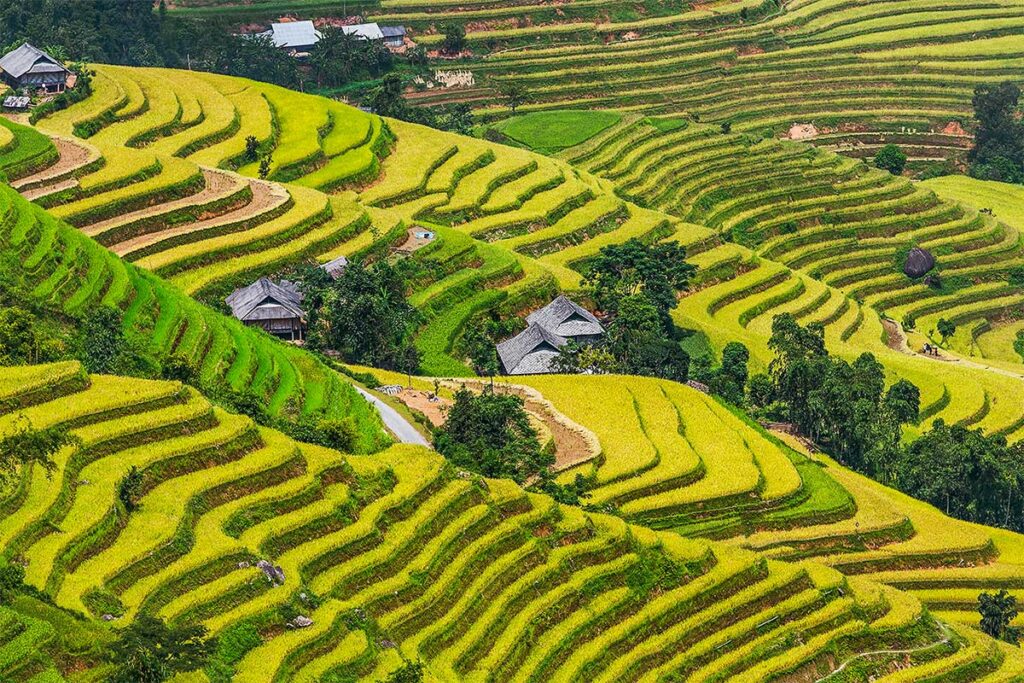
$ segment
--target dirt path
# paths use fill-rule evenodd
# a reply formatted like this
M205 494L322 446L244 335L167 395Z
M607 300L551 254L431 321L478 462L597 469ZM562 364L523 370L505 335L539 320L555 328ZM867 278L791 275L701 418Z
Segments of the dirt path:
M950 634L947 627L941 622L937 622L943 634L942 638L936 641L916 648L906 649L880 650L868 652L860 653L849 658L841 663L840 666L825 676L817 679L815 683L821 683L840 673L847 668L847 666L857 660L880 655L907 655L941 646L950 642Z
M111 251L120 256L124 256L165 240L205 229L210 227L238 222L261 215L278 207L289 199L287 191L281 186L267 182L247 179L252 190L252 198L248 203L229 212L203 220L183 224L159 231L144 234L110 246Z
M18 190L29 187L23 194L30 199L29 193L34 193L35 197L42 196L56 190L49 190L47 186L52 185L54 181L63 180L68 175L92 162L99 157L99 152L93 148L66 138L50 135L59 153L59 157L56 163L36 173L17 180L12 183L12 187Z
M886 343L889 348L908 355L912 355L934 361L954 364L990 372L1017 379L1024 379L1024 374L989 365L944 351L938 351L938 355L934 355L916 352L909 346L906 336L900 324L895 321L887 319L882 319L887 338Z

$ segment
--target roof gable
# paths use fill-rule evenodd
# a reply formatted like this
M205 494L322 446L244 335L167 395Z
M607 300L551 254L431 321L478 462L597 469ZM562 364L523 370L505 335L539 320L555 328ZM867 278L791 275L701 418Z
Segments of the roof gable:
M316 44L321 36L315 27L312 21L304 21L272 23L271 28L271 36L275 45L281 48L304 47Z
M559 295L548 305L530 314L527 318L528 323L535 323L544 327L556 334L564 337L592 336L604 334L604 330L599 321L591 313L574 302L564 295Z
M538 374L552 371L551 365L560 348L566 344L568 340L551 332L540 325L533 323L517 335L498 344L496 348L506 374Z

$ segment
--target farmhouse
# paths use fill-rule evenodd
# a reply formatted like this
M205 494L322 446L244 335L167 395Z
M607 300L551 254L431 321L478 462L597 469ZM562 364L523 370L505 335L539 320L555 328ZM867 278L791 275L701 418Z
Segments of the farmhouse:
M365 23L344 26L340 27L345 34L364 40L376 41L385 39L380 26L376 23Z
M302 294L294 283L284 280L279 285L264 277L249 286L236 290L225 299L234 316L247 325L261 328L273 335L283 339L294 341L303 339L305 334L305 311L301 308Z
M558 356L560 349L570 341L581 343L592 343L599 340L604 334L603 326L591 313L562 294L546 306L530 314L527 318L528 327L521 333L498 344L497 349L503 372L510 375L546 374L554 372L554 359Z
M62 63L43 51L27 43L23 44L0 58L0 76L7 85L16 89L26 88L43 90L49 93L58 93L64 91L72 74Z

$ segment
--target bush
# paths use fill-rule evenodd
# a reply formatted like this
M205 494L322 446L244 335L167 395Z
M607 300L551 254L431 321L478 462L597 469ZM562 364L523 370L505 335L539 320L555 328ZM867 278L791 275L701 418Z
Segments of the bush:
M899 147L893 144L888 144L881 148L874 158L874 165L878 168L885 170L895 175L902 175L907 162L907 156Z

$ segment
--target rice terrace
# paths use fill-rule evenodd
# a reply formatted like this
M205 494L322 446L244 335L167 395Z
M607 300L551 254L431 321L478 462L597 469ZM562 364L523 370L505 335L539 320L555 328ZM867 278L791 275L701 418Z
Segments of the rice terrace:
M892 683L1024 682L1024 71L1024 2L1007 0L0 0L0 683L432 682L436 681Z

